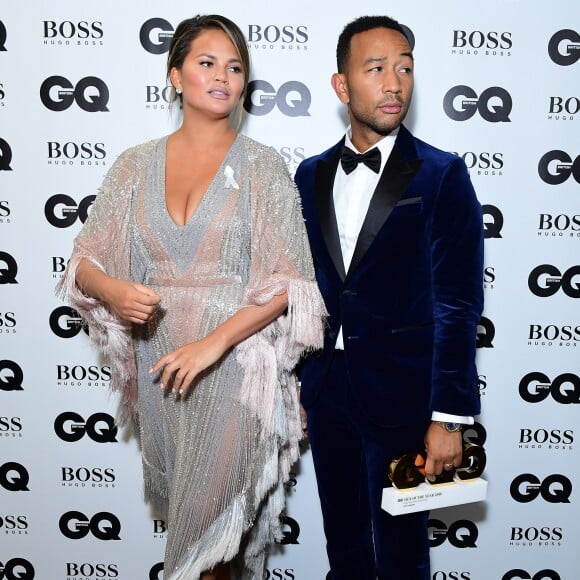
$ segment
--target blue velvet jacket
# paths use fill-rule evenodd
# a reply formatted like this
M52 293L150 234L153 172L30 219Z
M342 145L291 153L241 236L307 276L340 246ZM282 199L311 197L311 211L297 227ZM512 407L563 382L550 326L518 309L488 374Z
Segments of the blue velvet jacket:
M395 426L429 419L433 410L458 415L476 415L480 411L475 360L477 327L483 309L483 232L482 213L465 165L459 157L439 150L415 138L401 125L394 147L371 200L348 272L344 271L332 194L334 179L344 139L328 150L301 163L294 177L299 189L318 282L329 316L324 349L305 359L301 366L301 399L306 409L314 403L325 380L339 328L343 328L346 363L356 401L371 421L384 425Z

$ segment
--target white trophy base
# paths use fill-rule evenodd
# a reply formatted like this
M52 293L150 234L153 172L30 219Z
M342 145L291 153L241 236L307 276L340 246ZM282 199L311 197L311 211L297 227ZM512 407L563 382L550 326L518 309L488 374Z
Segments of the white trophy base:
M476 478L471 480L461 481L455 481L451 483L435 484L421 483L416 487L404 490L400 490L394 487L384 488L381 507L392 515L398 515L420 511L424 511L485 500L487 491L487 481L481 478Z

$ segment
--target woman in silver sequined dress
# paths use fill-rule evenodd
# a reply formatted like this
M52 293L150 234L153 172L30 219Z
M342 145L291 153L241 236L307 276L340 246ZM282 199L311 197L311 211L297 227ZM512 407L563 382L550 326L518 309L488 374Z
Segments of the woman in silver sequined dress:
M145 489L149 499L167 512L168 532L164 577L171 580L262 578L267 545L281 534L279 517L284 505L284 484L297 457L301 428L293 368L303 351L321 346L324 306L317 288L297 194L282 158L274 150L236 132L229 118L239 110L249 78L249 57L243 33L231 20L213 14L185 20L176 29L168 59L168 75L183 109L183 124L174 134L133 147L121 154L105 178L88 219L76 240L68 269L59 289L89 323L91 340L108 355L113 369L112 385L123 392L121 418L134 420L140 433Z

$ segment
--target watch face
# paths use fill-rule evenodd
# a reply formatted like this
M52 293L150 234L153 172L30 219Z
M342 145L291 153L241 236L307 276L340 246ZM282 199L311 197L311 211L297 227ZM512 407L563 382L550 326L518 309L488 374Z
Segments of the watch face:
M460 424L456 423L449 422L444 424L447 430L452 432L457 431L460 429Z

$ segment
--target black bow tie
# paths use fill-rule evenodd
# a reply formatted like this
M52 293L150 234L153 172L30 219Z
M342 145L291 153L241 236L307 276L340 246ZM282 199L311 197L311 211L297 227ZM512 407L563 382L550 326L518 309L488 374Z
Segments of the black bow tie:
M342 150L340 161L346 174L349 174L356 169L357 165L362 162L373 171L378 174L381 164L381 153L379 149L375 147L363 154L358 154L348 147L344 146Z

